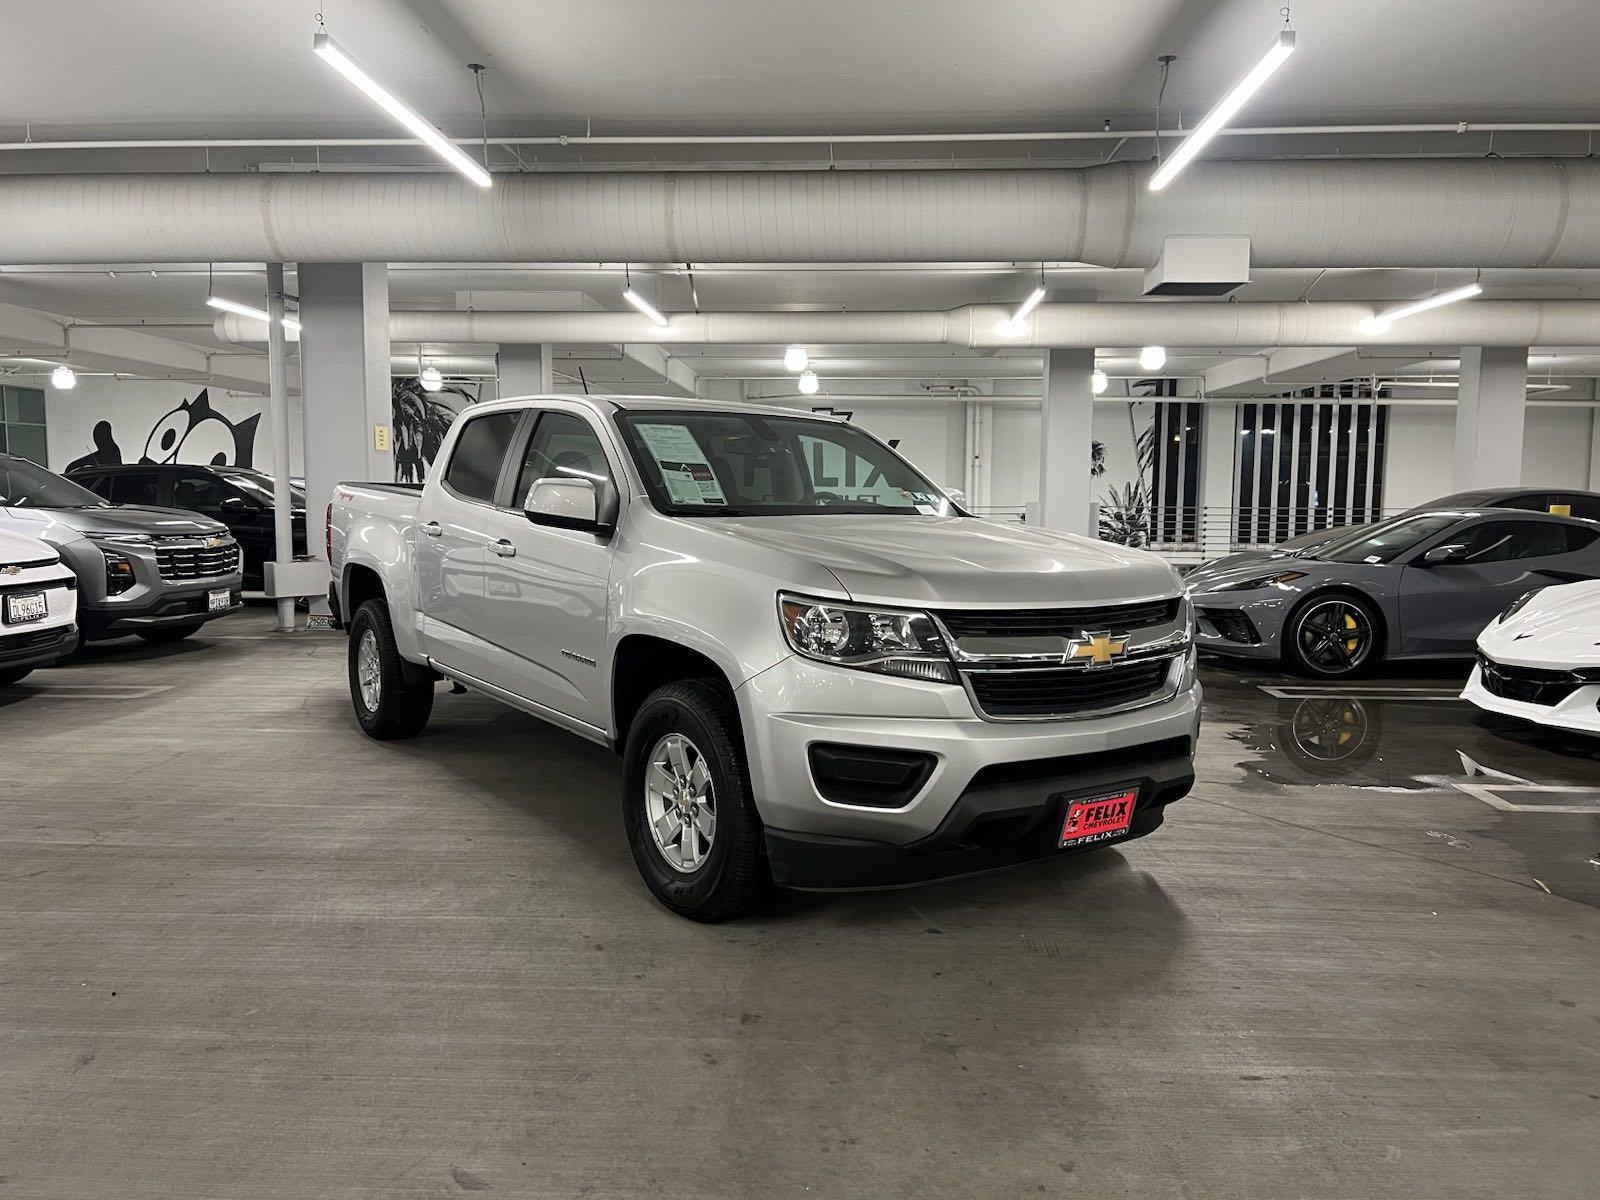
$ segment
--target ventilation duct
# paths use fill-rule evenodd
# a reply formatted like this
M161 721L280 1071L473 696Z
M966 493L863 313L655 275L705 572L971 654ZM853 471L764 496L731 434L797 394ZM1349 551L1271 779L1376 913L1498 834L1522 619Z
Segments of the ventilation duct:
M1220 348L1392 346L1475 346L1594 345L1600 338L1600 301L1475 300L1417 314L1380 333L1362 332L1362 323L1375 312L1371 305L1336 303L1183 302L1046 303L1033 310L1016 336L1004 332L1011 310L991 304L924 312L784 312L675 314L664 328L633 312L395 311L390 314L391 342L438 344L538 344L785 345L799 343L845 345L946 345L969 348L1124 347L1151 345ZM226 342L258 342L266 336L262 322L225 313L215 321L215 333Z
M1114 164L1081 169L577 173L501 174L488 192L444 174L14 175L0 180L0 263L45 264L236 260L315 262L397 261L898 263L976 261L1073 261L1111 267L1153 265L1167 235L1248 236L1256 268L1333 267L1600 268L1600 160L1483 159L1479 160L1212 162L1192 166L1179 186L1150 194L1147 165Z

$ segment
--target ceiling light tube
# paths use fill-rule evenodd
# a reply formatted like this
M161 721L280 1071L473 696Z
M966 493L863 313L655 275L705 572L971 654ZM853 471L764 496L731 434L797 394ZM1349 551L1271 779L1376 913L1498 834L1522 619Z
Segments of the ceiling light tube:
M1151 178L1148 185L1150 191L1162 191L1232 119L1292 53L1295 47L1295 32L1283 29L1265 55L1245 77L1214 106L1172 154L1168 156Z
M451 166L481 188L492 186L492 179L484 167L475 162L452 143L433 125L381 85L325 33L316 33L314 37L314 51L394 119L407 129Z
M267 311L224 298L210 295L206 302L208 306L238 315L252 318L265 323L271 321ZM297 334L301 329L301 322L286 315L282 320L283 329Z
M803 371L808 366L809 358L807 349L800 345L791 345L786 348L783 361L785 369L794 372Z
M657 325L664 327L668 325L668 319L657 309L629 285L622 294L623 298Z
M1151 371L1159 370L1165 365L1167 357L1164 347L1160 346L1145 346L1140 351L1138 357L1138 365L1142 370Z
M1038 305L1045 298L1046 290L1042 285L1035 288L1011 316L1008 323L1015 331L1020 332L1022 323L1025 319Z
M1481 286L1477 282L1438 294L1366 319L1361 323L1365 332L1378 333L1387 331L1394 322L1441 306L1478 296L1483 292Z

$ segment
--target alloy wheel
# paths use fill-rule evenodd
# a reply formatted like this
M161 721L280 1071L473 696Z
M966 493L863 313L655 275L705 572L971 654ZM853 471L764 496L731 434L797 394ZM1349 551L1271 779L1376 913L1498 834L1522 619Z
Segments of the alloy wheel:
M376 632L368 627L361 634L357 657L357 682L362 702L367 711L377 713L381 697L381 663Z
M1371 652L1374 632L1366 613L1357 605L1344 599L1328 599L1313 604L1301 616L1295 628L1295 636L1302 659L1315 671L1332 675L1348 674L1362 665Z
M680 733L669 733L659 739L650 753L645 778L645 814L655 846L666 863L676 871L687 874L702 866L711 850L716 830L715 792L706 760L694 743Z

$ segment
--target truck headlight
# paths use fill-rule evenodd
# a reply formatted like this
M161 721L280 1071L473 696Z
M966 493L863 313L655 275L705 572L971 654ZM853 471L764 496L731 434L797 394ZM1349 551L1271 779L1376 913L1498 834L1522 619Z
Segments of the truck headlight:
M945 642L926 612L886 609L779 595L779 614L785 637L792 650L805 657L836 665L914 679L952 683L957 679Z

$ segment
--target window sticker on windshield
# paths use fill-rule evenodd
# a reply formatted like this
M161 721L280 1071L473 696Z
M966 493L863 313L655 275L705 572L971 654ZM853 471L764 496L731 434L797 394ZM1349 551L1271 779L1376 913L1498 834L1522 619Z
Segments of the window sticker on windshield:
M639 422L635 427L656 460L671 502L678 504L726 505L727 501L701 446L687 427L679 424L654 424Z

